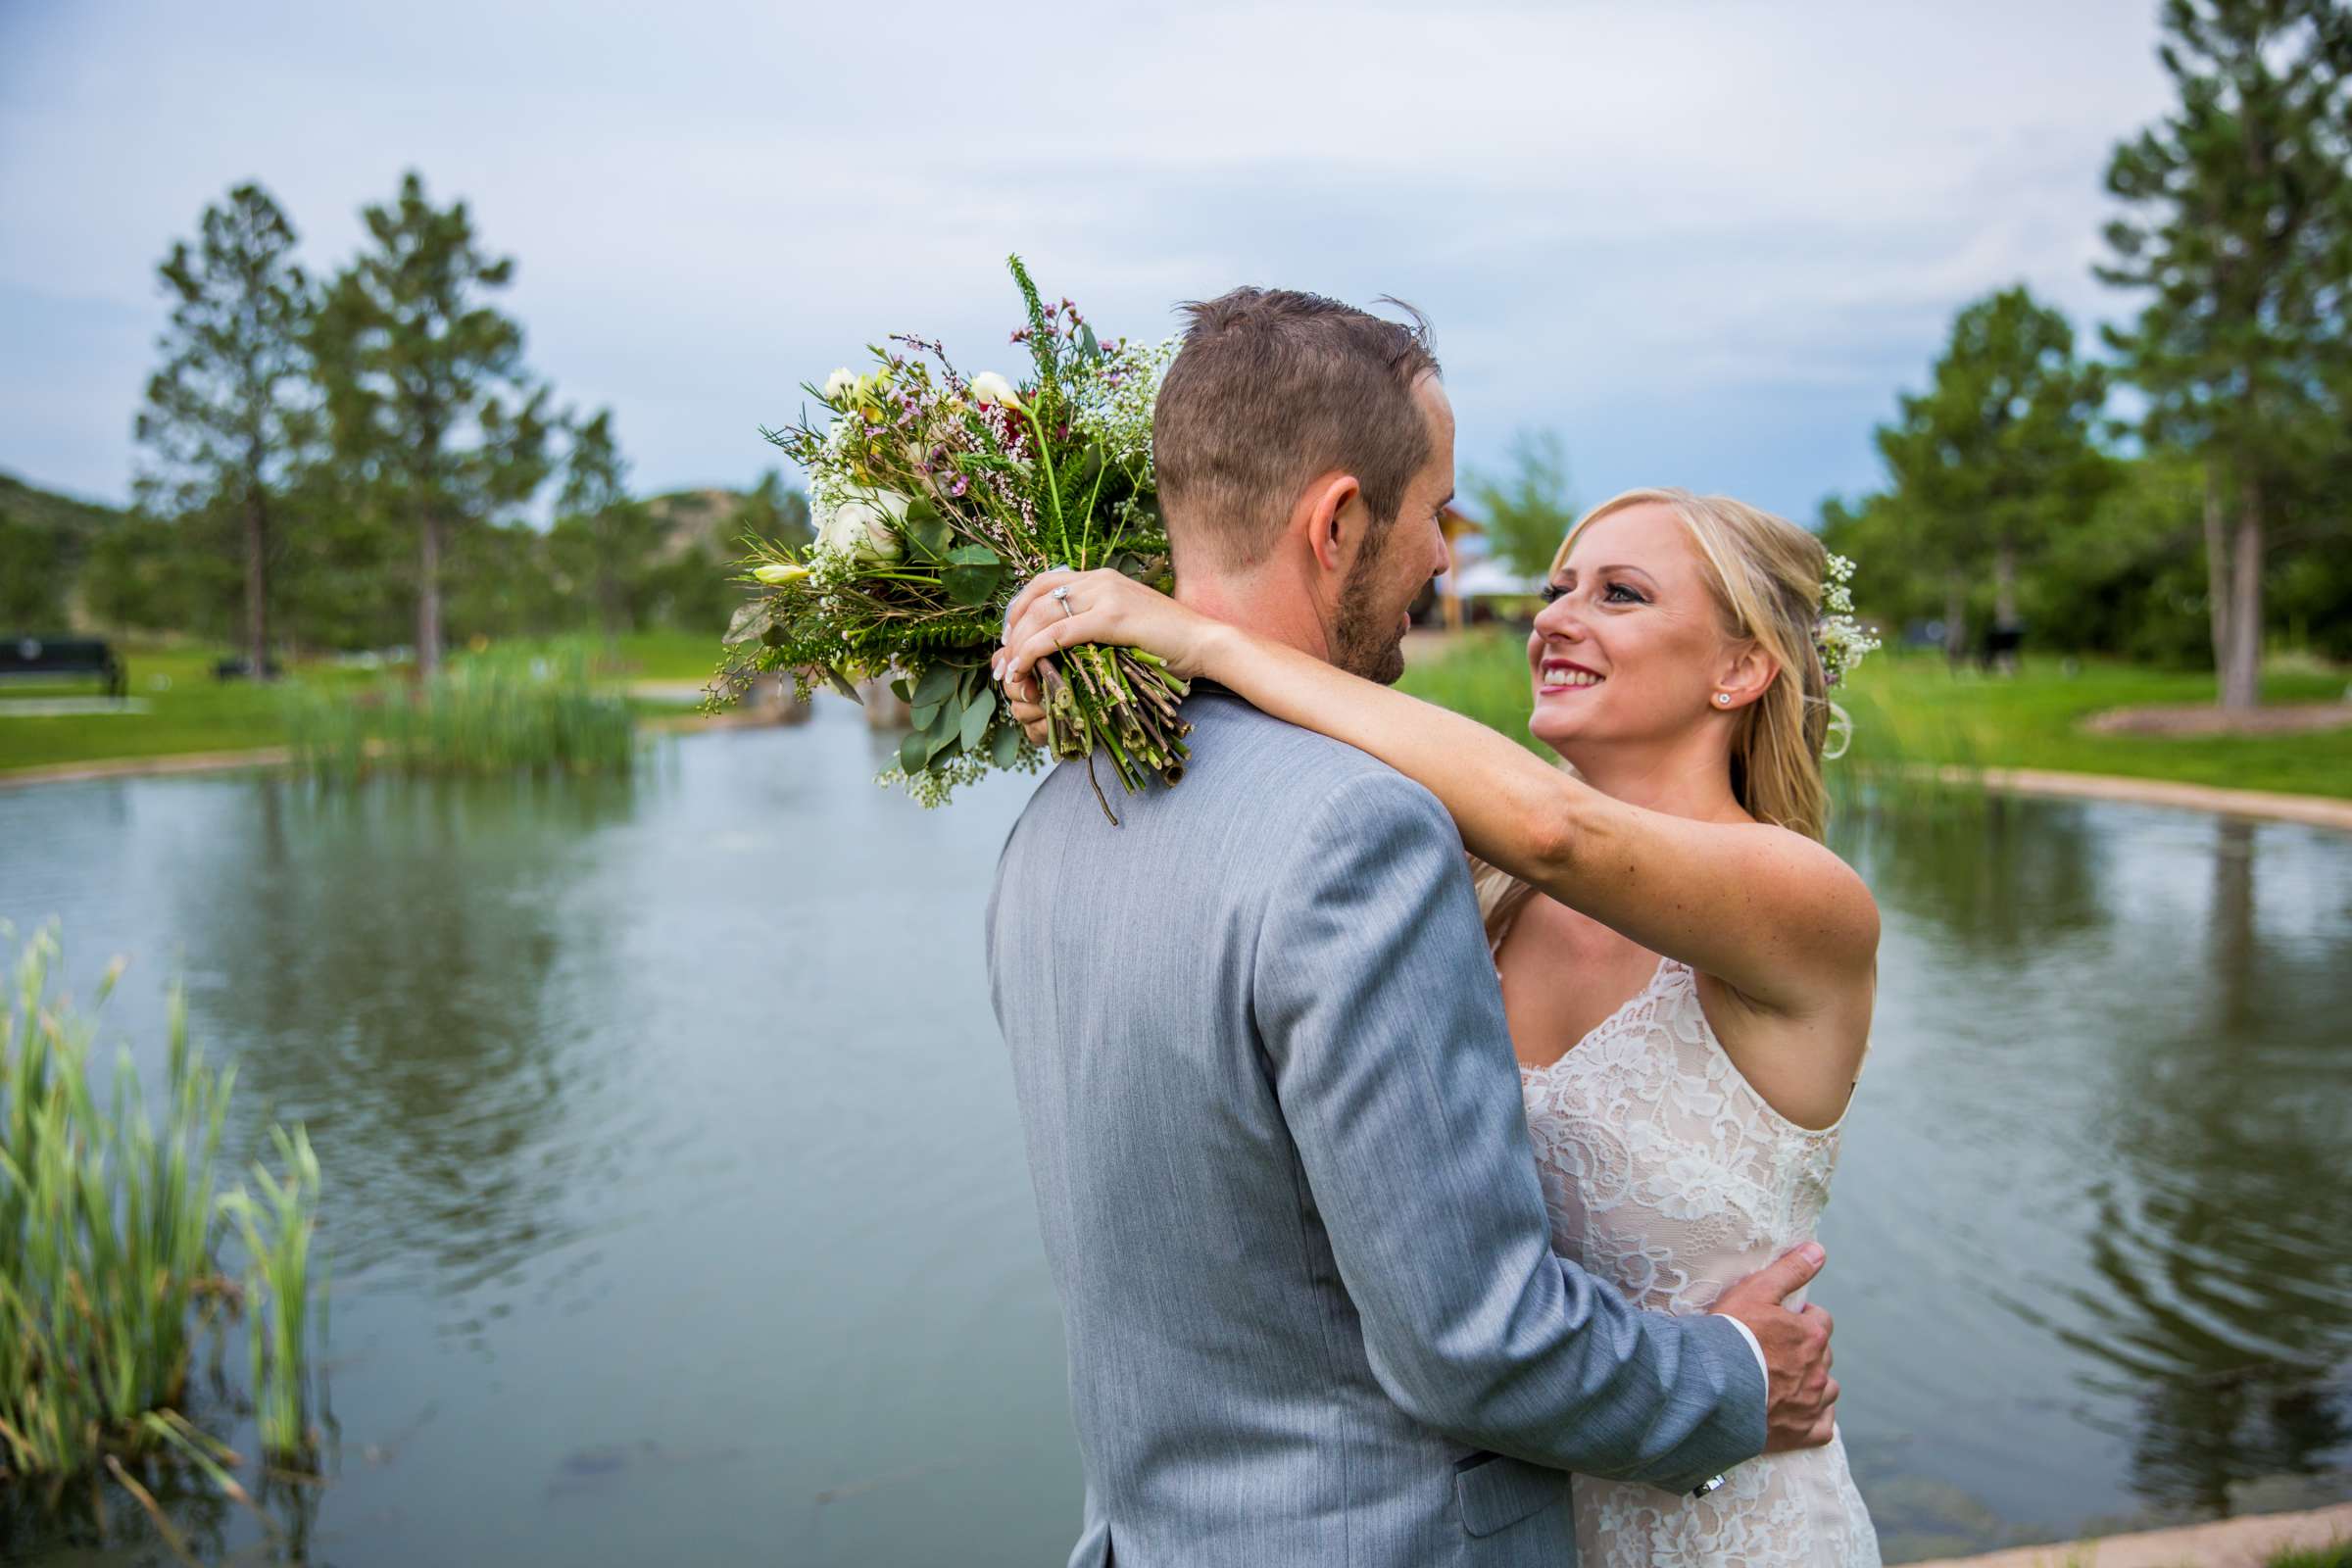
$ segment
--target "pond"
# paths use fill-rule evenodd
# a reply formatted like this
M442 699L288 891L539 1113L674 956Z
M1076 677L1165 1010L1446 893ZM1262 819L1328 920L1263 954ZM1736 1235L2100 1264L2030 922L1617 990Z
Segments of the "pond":
M322 796L286 777L151 779L0 791L0 918L62 916L74 988L84 993L113 953L133 957L105 1033L157 1049L169 976L185 974L195 1038L240 1062L238 1136L250 1148L268 1115L307 1121L327 1171L332 1481L273 1501L293 1545L272 1546L249 1516L188 1494L172 1505L208 1555L366 1565L759 1560L815 1565L1057 1563L1074 1536L1079 1499L1055 1305L1040 1251L1010 1081L988 1004L980 931L996 853L1030 785L1002 778L932 813L869 782L890 750L839 703L802 729L723 731L675 741L630 784L399 784ZM1838 835L1886 908L1881 1018L1824 1233L1832 1262L1816 1297L1838 1312L1846 1438L1892 1558L2072 1535L2089 1524L2352 1497L2352 837L2122 807L1998 802L1944 816L1857 818ZM13 1508L0 1515L0 1559L50 1566L166 1561L152 1539L108 1544Z

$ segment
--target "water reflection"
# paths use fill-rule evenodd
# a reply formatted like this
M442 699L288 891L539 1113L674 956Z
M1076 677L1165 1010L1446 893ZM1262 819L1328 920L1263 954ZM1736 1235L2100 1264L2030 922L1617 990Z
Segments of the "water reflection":
M316 1146L337 1151L336 1264L358 1272L389 1259L428 1267L448 1293L469 1291L569 1235L578 1207L564 1199L596 1176L600 1143L564 1135L582 1101L609 1089L615 1063L584 1024L611 1006L612 910L583 889L597 862L599 830L627 817L631 788L607 781L373 783L356 793L318 792L294 780L257 780L235 820L186 845L175 887L193 1007L241 1050L240 1086L251 1111L308 1122Z
M1941 815L1888 814L1849 822L1840 837L1888 912L1881 1042L1842 1187L1863 1169L1905 1183L1918 1228L1871 1238L1881 1268L1902 1256L1963 1298L1964 1357L2015 1361L2015 1372L1968 1372L1966 1393L1926 1380L1903 1392L1922 1406L1957 1396L1960 1425L1998 1424L2005 1453L1950 1429L1952 1413L1887 1423L1910 1448L1944 1448L1976 1494L2068 1473L2068 1450L2095 1434L2116 1451L2114 1501L2083 1494L2081 1511L2122 1523L2242 1511L2251 1496L2282 1497L2281 1478L2326 1478L2309 1498L2345 1495L2352 1409L2352 1063L2339 1020L2352 1013L2352 922L2342 917L2352 846L2306 829L2107 808L1997 800ZM1882 1316L1856 1337L1855 1403L1866 1407L1878 1375L1904 1382ZM1981 1302L2067 1351L2059 1363L2002 1345ZM1886 1411L1859 1420L1868 1449ZM2045 1365L2073 1394L2037 1382ZM1900 1146L1901 1168L1876 1145Z
M2233 1512L2235 1492L2257 1479L2319 1474L2352 1439L2352 1414L2340 1371L2352 1349L2352 1131L2346 1124L2352 1063L2312 1034L2312 1021L2343 1017L2352 1003L2352 937L2322 934L2302 956L2261 943L2257 827L2227 818L2214 824L2210 903L2202 934L2205 1003L2151 1038L2121 1043L2137 1061L2116 1118L2117 1179L2101 1185L2089 1250L2106 1290L2079 1301L2092 1332L2073 1336L2132 1397L2132 1485L2145 1498L2205 1513Z
M2080 808L2007 798L1959 796L1927 802L1917 808L1861 813L1839 826L1839 848L1871 869L1872 889L1883 905L1931 925L1960 950L1979 959L2041 954L2054 943L2103 929L2112 917L2104 879L2106 845L2098 834L2083 831Z

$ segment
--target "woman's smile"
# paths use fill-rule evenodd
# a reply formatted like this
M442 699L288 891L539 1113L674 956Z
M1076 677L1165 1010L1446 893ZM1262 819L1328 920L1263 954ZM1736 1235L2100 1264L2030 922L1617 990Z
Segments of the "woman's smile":
M1602 683L1607 678L1598 672L1561 657L1546 655L1539 662L1538 696L1544 696L1592 688Z

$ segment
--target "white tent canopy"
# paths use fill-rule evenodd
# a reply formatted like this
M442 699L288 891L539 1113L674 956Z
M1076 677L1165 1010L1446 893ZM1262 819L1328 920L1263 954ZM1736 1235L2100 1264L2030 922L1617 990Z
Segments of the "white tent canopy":
M1519 575L1497 560L1487 558L1464 563L1459 571L1445 579L1445 586L1464 600L1529 596L1540 593L1546 584L1544 578Z

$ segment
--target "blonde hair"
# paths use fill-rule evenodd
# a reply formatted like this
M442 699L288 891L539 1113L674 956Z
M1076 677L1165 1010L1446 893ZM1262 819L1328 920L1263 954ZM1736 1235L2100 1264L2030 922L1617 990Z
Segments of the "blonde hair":
M1828 803L1821 765L1832 710L1816 637L1828 553L1818 537L1791 522L1726 496L1699 496L1681 488L1645 488L1621 493L1585 514L1565 535L1550 570L1557 575L1582 530L1600 518L1639 505L1661 505L1681 519L1708 565L1709 585L1730 637L1754 641L1777 664L1776 674L1762 696L1738 711L1730 762L1734 797L1753 817L1820 840L1825 829ZM1473 858L1474 880L1491 943L1498 944L1534 891L1516 878Z

